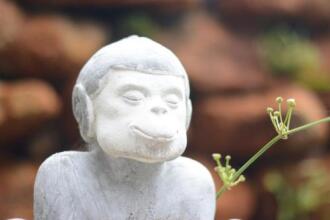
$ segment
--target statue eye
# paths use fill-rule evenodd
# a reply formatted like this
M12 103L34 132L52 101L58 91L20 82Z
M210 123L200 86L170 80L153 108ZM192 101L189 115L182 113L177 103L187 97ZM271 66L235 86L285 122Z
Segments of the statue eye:
M180 99L177 95L173 94L168 94L170 95L165 96L165 101L172 107L177 107L177 106L180 101Z
M123 94L123 98L127 101L131 102L136 103L140 101L144 98L144 94L142 92L135 90L132 90L128 91Z

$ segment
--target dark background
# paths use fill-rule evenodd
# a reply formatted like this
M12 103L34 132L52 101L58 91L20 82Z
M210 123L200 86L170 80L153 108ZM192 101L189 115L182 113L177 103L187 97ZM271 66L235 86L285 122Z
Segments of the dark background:
M28 0L6 1L0 0L0 176L0 219L20 217L32 220L33 188L35 175L40 163L53 153L66 150L84 150L83 143L78 133L78 128L71 111L71 92L76 78L82 66L93 53L104 45L132 34L148 36L169 48L181 59L189 75L192 90L193 114L186 155L199 160L213 172L212 153L231 154L234 167L239 167L245 161L275 134L265 109L269 106L276 107L275 97L296 98L297 104L293 127L330 115L330 1L326 0L132 0ZM246 174L248 180L223 195L218 202L217 219L239 218L244 219L278 219L282 220L305 219L330 219L330 159L329 124L324 124L293 136L276 145L251 167ZM217 187L220 183L214 174Z

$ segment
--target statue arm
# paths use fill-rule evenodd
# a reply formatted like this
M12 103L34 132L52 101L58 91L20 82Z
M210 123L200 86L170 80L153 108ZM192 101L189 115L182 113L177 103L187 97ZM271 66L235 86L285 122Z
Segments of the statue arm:
M203 182L200 186L196 186L199 187L195 189L195 193L196 193L191 199L191 215L189 219L208 220L214 220L215 216L215 211L216 197L214 184L212 179L208 179Z
M76 205L73 201L72 192L72 187L69 186L71 181L70 176L70 165L71 161L69 157L60 155L61 154L55 154L46 160L40 167L38 171L34 188L34 220L52 220L54 219L59 220L78 219L78 214L76 209Z
M207 220L214 220L215 216L216 204L216 192L214 182L212 177L210 173L203 165L196 161L191 161L189 167L191 169L186 169L186 173L190 176L189 181L186 181L186 185L185 189L187 189L185 202L185 209L188 210L184 219Z

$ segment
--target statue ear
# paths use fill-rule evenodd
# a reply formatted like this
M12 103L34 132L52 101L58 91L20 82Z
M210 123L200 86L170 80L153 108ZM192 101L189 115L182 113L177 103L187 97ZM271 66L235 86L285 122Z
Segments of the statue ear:
M83 85L79 84L76 84L73 90L72 100L73 110L74 115L76 120L77 120L82 138L87 142L91 142L94 136L94 130L92 124L93 126L94 120L94 113L93 106L92 102L85 89Z
M186 109L186 130L188 130L191 120L192 114L192 104L190 99L188 99L186 106L187 106Z

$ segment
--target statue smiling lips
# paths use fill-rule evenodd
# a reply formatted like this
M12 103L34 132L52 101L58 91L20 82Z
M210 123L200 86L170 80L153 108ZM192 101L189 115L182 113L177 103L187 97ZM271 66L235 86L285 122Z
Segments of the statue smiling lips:
M162 129L158 129L162 131L157 132L153 131L148 131L151 129L148 129L148 125L144 125L142 121L140 124L143 126L140 126L140 127L134 124L131 124L129 127L131 131L132 132L136 135L142 137L146 139L152 140L158 142L169 142L175 140L176 137L178 133L178 131L174 129L168 128L167 128L165 123L164 127L166 127ZM142 127L145 127L145 129L140 128Z
M215 218L215 191L212 179L208 171L198 162L181 156L186 147L187 141L186 131L191 117L191 105L189 97L189 82L183 66L173 53L156 42L144 37L131 36L102 48L92 56L82 69L75 85L72 98L74 115L78 123L81 135L88 147L88 152L71 151L54 154L43 163L39 169L36 179L34 197L34 209L35 219L103 219L107 220L136 219L206 220Z

